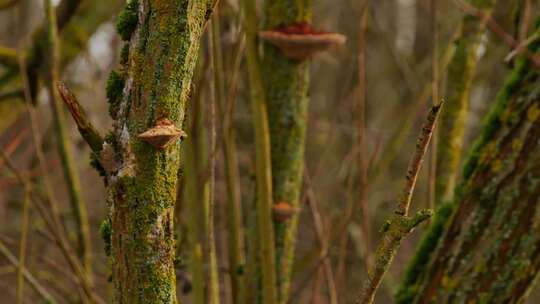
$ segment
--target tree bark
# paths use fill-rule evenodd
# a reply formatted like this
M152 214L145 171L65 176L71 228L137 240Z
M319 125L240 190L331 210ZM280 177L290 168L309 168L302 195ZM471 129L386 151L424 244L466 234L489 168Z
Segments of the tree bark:
M122 93L112 91L116 86L110 85L108 97L120 96L118 100L111 100L111 112L116 119L113 134L107 138L100 153L100 159L112 159L106 167L112 231L112 278L115 291L113 300L117 303L176 303L174 260L175 252L173 221L173 212L176 196L177 174L180 164L180 141L172 136L170 144L163 147L160 143L163 137L147 138L144 142L141 133L165 126L170 129L180 128L184 120L186 105L189 99L191 80L198 53L201 35L212 10L213 1L199 0L158 1L154 0L129 1L127 7L119 16L117 26L122 37L130 42L124 69L120 75L124 78L120 89Z
M302 186L302 181L304 158L304 146L307 123L307 110L308 102L307 93L309 86L308 70L309 66L309 60L300 61L287 58L279 49L267 43L264 46L264 57L262 62L266 100L267 101L271 148L273 199L273 204L287 203L294 208L299 208L299 199ZM286 303L288 299L296 239L298 216L296 214L286 221L274 220L276 259L277 297L279 303ZM265 22L264 29L269 30L294 23L306 22L310 24L312 11L310 0L295 1L291 0L280 0L278 1L266 1L265 10Z
M483 132L477 141L465 165L462 182L456 189L454 203L443 205L437 213L437 217L424 238L407 272L405 281L397 296L397 303L521 303L527 295L540 270L540 237L536 232L540 224L540 118L540 74L537 68L526 59L520 59L499 94L485 124Z
M446 85L444 94L445 98L445 108L442 113L438 132L437 151L435 201L451 201L461 158L465 124L469 106L470 90L476 71L477 53L485 27L483 21L467 14L461 22L459 35L455 42L455 50L448 67ZM470 4L480 9L485 13L489 13L494 3L494 0L469 0Z

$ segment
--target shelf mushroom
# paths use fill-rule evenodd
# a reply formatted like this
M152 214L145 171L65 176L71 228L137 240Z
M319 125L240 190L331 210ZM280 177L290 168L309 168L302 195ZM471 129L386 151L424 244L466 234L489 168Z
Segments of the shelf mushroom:
M297 60L303 60L311 58L319 52L325 51L334 46L343 45L346 41L346 37L342 34L317 30L307 23L294 23L289 25L283 26L272 30L268 30L259 32L259 37L264 40L280 49L286 57Z
M300 211L298 210L300 209L292 207L288 202L282 201L277 203L272 206L272 215L274 220L278 222L282 222L286 221L291 218Z
M155 126L140 134L136 137L150 144L158 149L163 149L175 141L179 139L183 138L187 136L185 132L177 127L167 118L163 118L156 122Z

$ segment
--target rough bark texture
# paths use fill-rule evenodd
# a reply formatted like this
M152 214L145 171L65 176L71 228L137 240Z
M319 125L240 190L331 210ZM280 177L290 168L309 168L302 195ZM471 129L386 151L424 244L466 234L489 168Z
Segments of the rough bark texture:
M141 0L128 2L126 9L119 16L117 25L120 35L130 43L123 56L125 66L120 75L124 78L121 86L109 83L108 89L111 105L111 113L116 119L113 134L107 138L101 154L107 151L106 145L112 147L115 167L107 172L108 189L112 230L111 248L112 276L115 291L114 298L115 303L176 303L174 260L173 212L176 196L177 174L180 164L180 140L160 149L139 139L137 135L153 127L157 121L166 118L180 128L184 120L186 104L188 100L192 76L198 53L200 36L211 11L211 1L197 0L179 0L173 1ZM119 86L123 93L114 92ZM120 100L114 100L117 95Z
M397 296L397 303L519 303L523 301L540 272L540 236L535 232L540 226L540 84L539 71L527 60L521 58L500 93L486 121L483 132L473 148L463 172L463 180L456 190L454 203L441 206L434 221L426 235L406 275L405 281ZM537 50L538 42L533 48Z
M476 70L477 52L484 30L483 22L472 16L466 15L462 22L459 36L455 42L455 50L448 67L447 80L444 94L446 103L445 108L442 113L439 128L439 139L437 149L437 167L435 197L437 201L449 201L452 197L460 161L465 124L469 106L470 89ZM495 1L489 0L469 0L471 4L485 12L489 12Z
M307 118L307 109L308 73L309 61L299 61L286 58L278 49L265 43L264 58L262 63L265 91L267 100L271 147L273 198L274 204L286 202L295 208L299 208L299 197L302 184L302 180L304 157L304 146ZM296 215L286 221L274 221L276 250L277 283L278 303L285 303L288 298L296 237L298 217ZM278 0L280 1L266 1L265 10L265 22L264 29L271 29L297 22L311 22L311 1Z

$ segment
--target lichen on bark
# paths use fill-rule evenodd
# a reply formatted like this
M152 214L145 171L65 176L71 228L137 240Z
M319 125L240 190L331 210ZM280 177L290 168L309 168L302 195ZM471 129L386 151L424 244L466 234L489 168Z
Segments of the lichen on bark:
M304 146L307 121L307 110L308 102L307 93L309 85L308 68L310 62L289 59L285 56L275 47L267 43L264 46L264 57L261 65L263 70L265 90L267 104L271 146L273 198L274 203L287 202L294 208L298 208L302 179L304 159ZM295 215L287 221L274 221L276 256L276 270L278 303L285 303L288 298L296 237L298 216ZM270 29L295 23L311 22L311 0L305 0L299 1L285 0L266 1L264 29Z
M135 28L128 31L123 26L123 38L129 41L129 50L124 68L125 78L123 93L115 111L116 117L112 134L116 167L107 172L108 203L110 207L112 280L114 285L114 303L176 303L176 283L174 267L175 250L173 222L173 211L176 197L177 174L180 164L180 140L164 148L157 148L141 140L137 135L151 128L161 119L166 118L178 127L182 125L189 96L192 75L198 54L200 36L210 14L212 1L194 1L180 0L174 1L141 0L128 3L127 10L131 22L135 8L137 19Z

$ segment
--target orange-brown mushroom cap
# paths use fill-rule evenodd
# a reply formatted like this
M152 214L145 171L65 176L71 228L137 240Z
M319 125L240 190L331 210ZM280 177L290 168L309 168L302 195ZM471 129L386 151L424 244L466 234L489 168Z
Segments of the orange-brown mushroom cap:
M146 142L159 149L165 148L171 144L175 141L181 138L186 137L186 133L182 130L178 128L171 122L165 118L157 121L155 126L140 134L136 137Z
M299 25L294 24L287 27L283 27L278 29L259 32L259 37L277 47L282 51L284 55L292 59L303 60L310 58L320 52L325 51L331 47L344 44L346 42L346 38L343 34L329 32L317 31L311 28L311 26L304 24Z
M272 206L272 215L274 220L280 222L286 221L299 212L298 208L293 207L288 203L284 201L282 201L277 203Z

